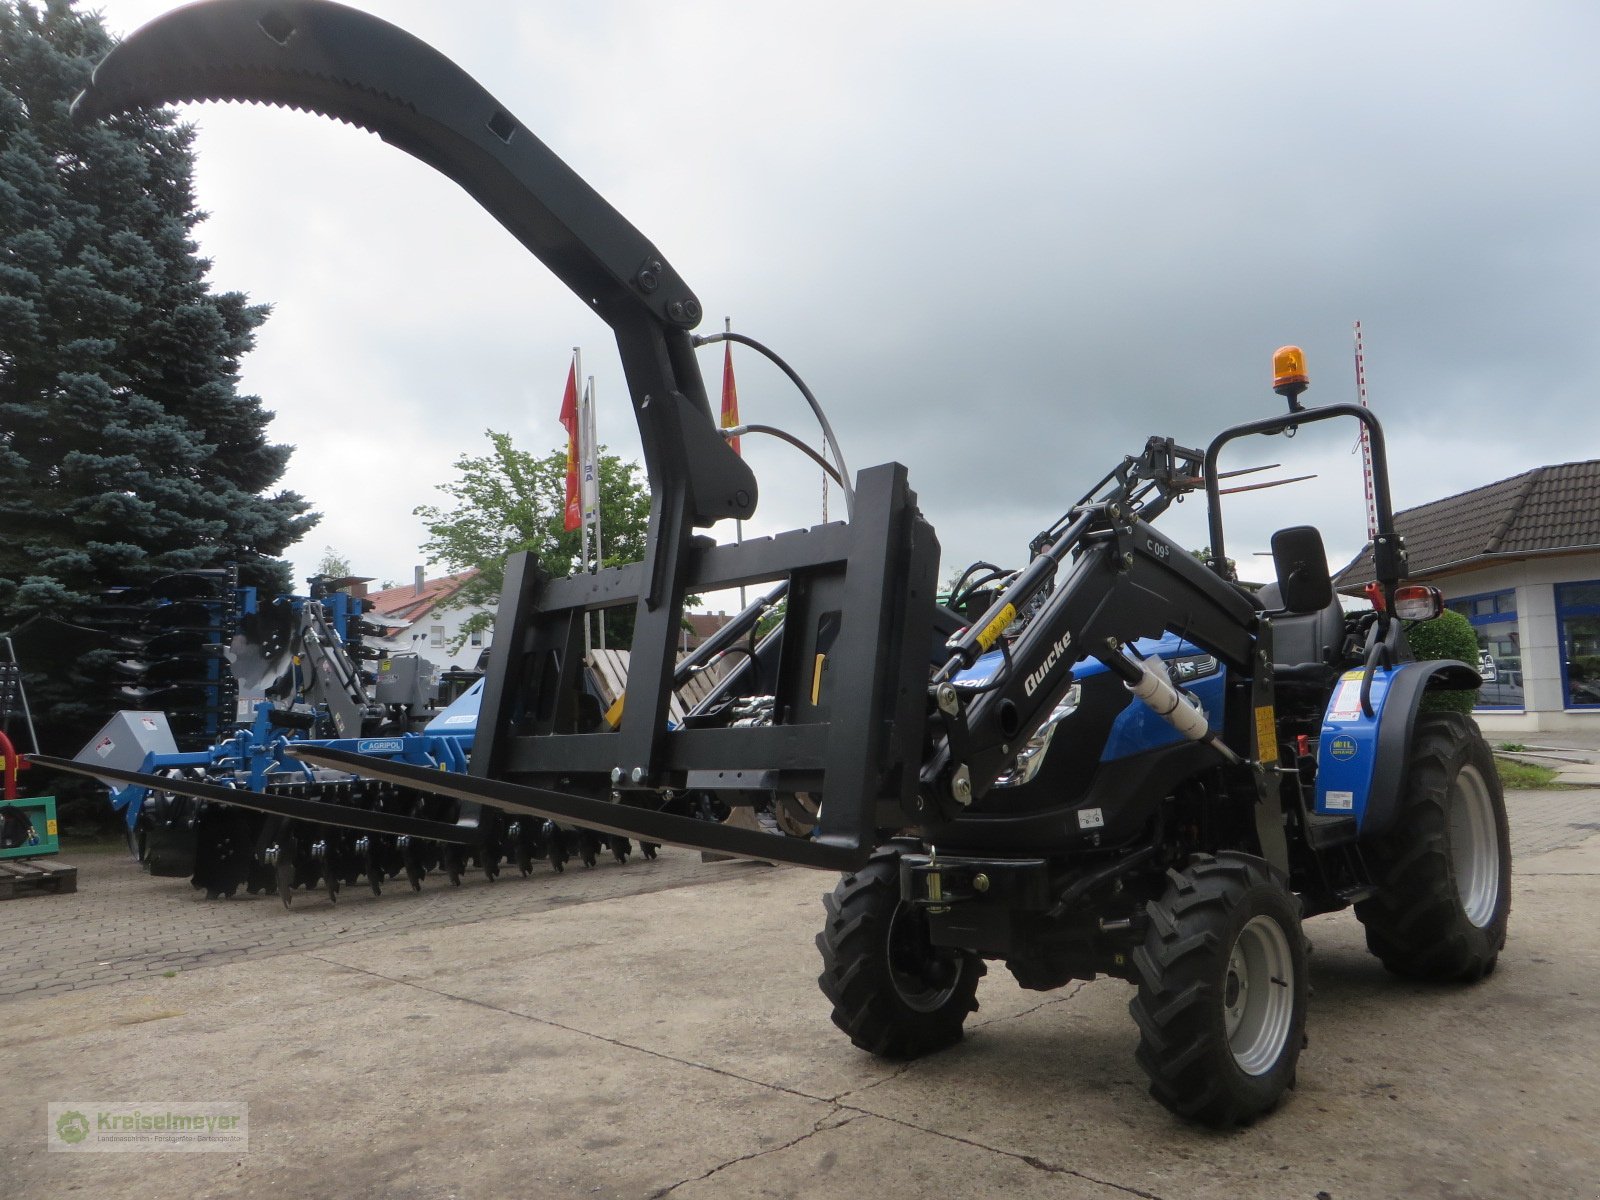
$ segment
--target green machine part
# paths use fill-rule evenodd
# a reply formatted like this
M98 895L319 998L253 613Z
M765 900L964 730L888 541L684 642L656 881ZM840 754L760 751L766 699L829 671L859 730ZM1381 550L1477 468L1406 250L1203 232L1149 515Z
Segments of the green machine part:
M0 801L0 861L59 854L59 844L55 797L33 797Z

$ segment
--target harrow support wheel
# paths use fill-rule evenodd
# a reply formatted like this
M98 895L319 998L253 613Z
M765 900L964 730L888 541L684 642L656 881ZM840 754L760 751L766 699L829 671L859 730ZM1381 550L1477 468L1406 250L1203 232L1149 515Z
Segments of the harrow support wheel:
M1166 894L1148 905L1149 933L1133 956L1139 992L1129 1007L1142 1035L1136 1058L1151 1080L1151 1095L1176 1115L1217 1129L1246 1125L1275 1108L1293 1081L1303 1041L1309 988L1299 901L1266 863L1250 855L1227 853L1195 856L1182 871L1169 871Z
M824 961L818 984L833 1005L832 1020L857 1047L884 1058L911 1059L945 1048L961 1040L965 1017L979 1007L974 993L987 965L972 953L931 945L925 913L901 901L898 850L878 850L863 870L843 877L832 894L824 897L828 919L815 941Z

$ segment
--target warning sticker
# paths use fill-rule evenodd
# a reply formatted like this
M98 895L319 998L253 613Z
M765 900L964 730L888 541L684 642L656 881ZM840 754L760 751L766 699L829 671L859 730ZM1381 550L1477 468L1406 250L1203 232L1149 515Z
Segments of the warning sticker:
M1331 790L1326 793L1325 800L1325 806L1328 810L1347 811L1353 811L1353 791L1337 791Z
M1102 808L1078 809L1077 816L1080 829L1103 828L1105 824Z
M977 639L980 649L987 651L994 645L1006 628L1016 620L1017 611L1014 605L1008 603L984 629L979 632Z
M1255 708L1257 756L1260 761L1276 761L1278 757L1275 711L1271 704Z
M95 745L94 749L98 756L105 758L114 750L115 744L112 739L108 737L104 737Z
M1342 679L1331 701L1327 715L1328 719L1336 721L1344 721L1355 720L1361 716L1360 694L1361 688L1361 677L1359 673L1353 679L1348 676Z

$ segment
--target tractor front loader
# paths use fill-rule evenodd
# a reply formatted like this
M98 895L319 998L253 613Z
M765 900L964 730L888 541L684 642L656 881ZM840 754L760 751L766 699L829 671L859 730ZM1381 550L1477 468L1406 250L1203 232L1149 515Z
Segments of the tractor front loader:
M1309 996L1302 919L1355 904L1375 954L1401 975L1463 981L1489 973L1505 937L1510 875L1503 802L1488 750L1468 719L1421 709L1430 688L1475 688L1478 674L1463 663L1413 661L1404 624L1437 613L1438 593L1404 586L1405 552L1394 529L1379 422L1359 406L1302 407L1302 365L1285 354L1277 380L1289 411L1222 432L1201 452L1158 437L1125 459L1038 538L1015 571L978 565L947 604L936 595L940 547L899 464L870 467L854 478L849 521L723 546L697 532L756 511L753 473L718 435L694 354L702 306L664 256L471 78L428 46L372 17L319 0L205 0L151 23L110 54L76 107L85 119L175 100L248 100L303 108L368 128L454 179L614 329L654 497L644 561L562 580L545 577L528 555L510 561L468 774L448 777L343 751L304 748L302 759L457 798L467 825L480 804L633 837L841 872L820 932L821 987L851 1042L878 1055L913 1057L958 1041L987 962L1003 962L1023 987L1045 989L1106 974L1132 981L1140 1060L1157 1100L1188 1119L1219 1126L1247 1123L1275 1106L1294 1081ZM1278 582L1253 595L1231 579L1225 554L1218 455L1230 443L1338 418L1362 422L1374 445L1379 530L1373 544L1379 604L1346 616L1333 594L1319 533L1301 524L1273 538ZM766 582L788 588L781 631L756 641L710 697L679 724L667 705L684 598L694 593ZM584 615L619 605L635 611L627 698L614 725L581 688ZM1212 561L1203 564L1152 524L1181 495L1204 490L1210 508ZM786 812L805 837L694 819L687 799Z

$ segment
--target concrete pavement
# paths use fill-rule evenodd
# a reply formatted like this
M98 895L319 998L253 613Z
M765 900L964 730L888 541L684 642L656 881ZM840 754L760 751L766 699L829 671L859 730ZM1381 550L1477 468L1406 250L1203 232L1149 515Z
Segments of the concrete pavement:
M664 859L659 877L629 867L494 885L493 906L517 889L527 910L429 924L414 904L411 927L352 928L298 945L268 945L167 974L155 969L70 991L40 987L0 1003L0 1177L5 1195L387 1196L820 1197L882 1195L1198 1198L1591 1197L1600 1189L1600 1031L1592 989L1600 959L1600 837L1583 840L1600 792L1512 793L1513 838L1519 849L1511 938L1496 975L1472 988L1424 988L1391 980L1365 951L1359 927L1347 913L1309 922L1316 991L1297 1089L1281 1111L1250 1130L1222 1136L1181 1126L1145 1096L1124 984L1108 979L1047 994L1024 992L998 967L984 980L964 1044L916 1064L883 1064L853 1049L828 1021L811 944L830 879L817 873ZM47 1154L45 1103L65 1100L244 1101L251 1107L247 1154ZM187 899L180 883L140 879L124 911L173 927L210 909L238 910L259 928L315 929L311 909L282 912L276 901L205 906ZM74 896L11 902L1 912L26 942L32 917ZM390 896L321 912L331 925L422 897ZM676 871L689 882L654 888Z

